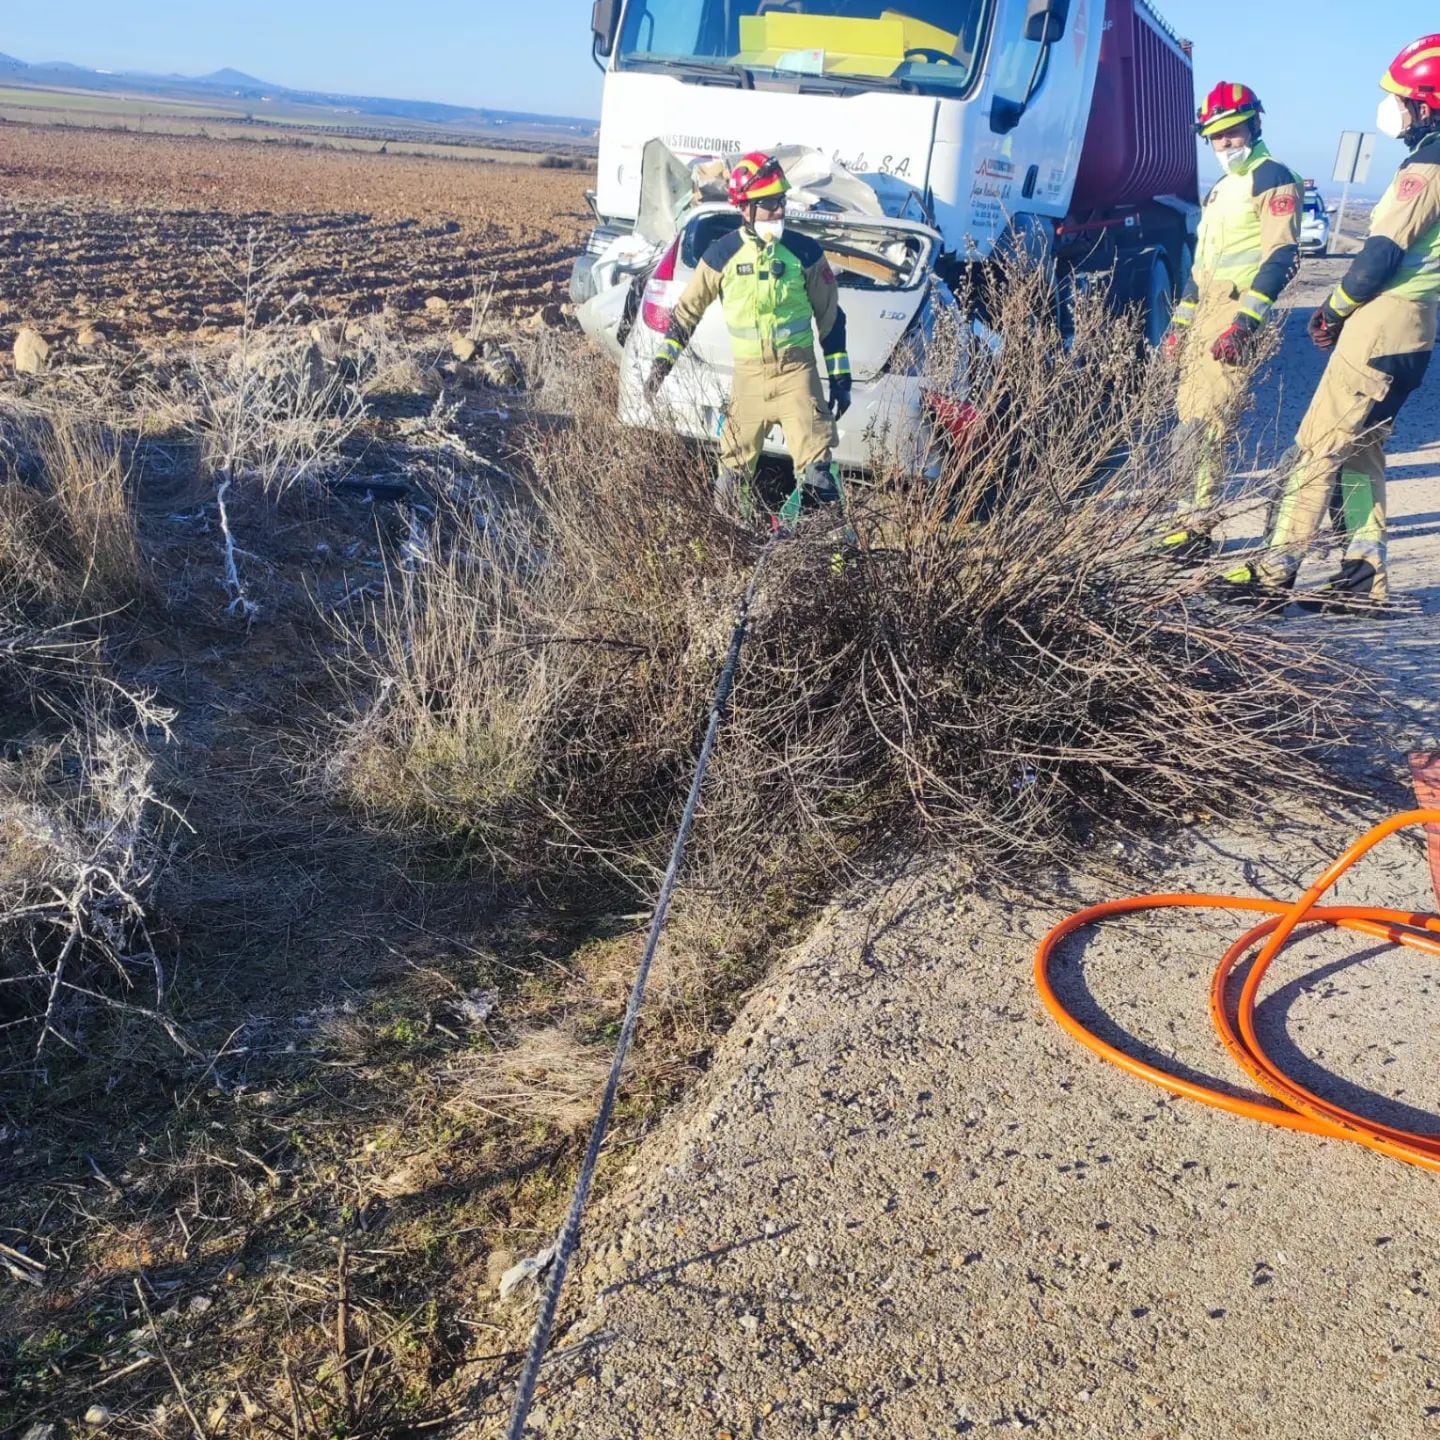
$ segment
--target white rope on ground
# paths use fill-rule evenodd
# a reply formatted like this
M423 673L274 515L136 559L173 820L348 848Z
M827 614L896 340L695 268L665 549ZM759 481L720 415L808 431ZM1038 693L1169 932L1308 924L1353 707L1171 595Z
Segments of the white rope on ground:
M554 1258L539 1316L536 1321L505 1434L505 1440L522 1440L534 1398L534 1390L546 1355L570 1261L578 1247L582 1217L618 1093L624 1065L634 1038L652 964L676 885L725 708L733 688L739 658L749 628L750 612L762 574L779 538L778 532L766 545L755 566L739 606L727 655L712 699L707 728L667 870L655 905L646 946L632 988L610 1072L576 1183L569 1210L557 1240Z

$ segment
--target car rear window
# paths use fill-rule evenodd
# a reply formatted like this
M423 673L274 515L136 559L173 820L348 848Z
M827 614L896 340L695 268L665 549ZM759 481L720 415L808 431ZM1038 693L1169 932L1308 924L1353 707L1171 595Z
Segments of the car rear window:
M786 223L821 243L843 289L884 290L904 290L913 288L924 281L930 244L921 234L853 223L825 223L823 216L810 215L800 224L793 218ZM693 269L710 245L737 229L741 220L735 212L715 211L698 216L685 230L680 255L686 267Z

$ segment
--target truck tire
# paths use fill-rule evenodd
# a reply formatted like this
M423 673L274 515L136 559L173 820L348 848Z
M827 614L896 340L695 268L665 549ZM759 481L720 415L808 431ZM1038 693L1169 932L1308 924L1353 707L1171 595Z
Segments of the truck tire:
M1178 288L1176 280L1172 274L1170 260L1164 247L1157 247L1151 251L1144 295L1144 331L1146 341L1150 347L1158 347L1162 342L1173 312Z

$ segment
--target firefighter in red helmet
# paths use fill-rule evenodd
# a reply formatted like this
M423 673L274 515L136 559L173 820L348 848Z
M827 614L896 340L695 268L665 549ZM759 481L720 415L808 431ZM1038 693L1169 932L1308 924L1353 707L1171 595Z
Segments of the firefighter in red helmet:
M793 524L804 494L823 504L841 499L838 466L832 462L836 421L849 408L852 382L838 283L819 243L785 226L787 180L778 161L760 151L741 158L729 179L729 198L741 213L741 225L709 246L675 308L665 340L647 381L646 392L653 402L707 309L718 299L722 303L734 354L734 385L721 436L715 500L723 511L738 505L742 518L753 514L752 482L768 431L779 423L794 464L796 485L780 516ZM823 388L814 353L817 331L828 374L829 394Z
M1195 447L1193 489L1183 500L1178 524L1161 542L1162 553L1178 561L1199 562L1209 556L1211 515L1223 487L1225 441L1244 404L1255 343L1283 289L1298 270L1304 180L1272 157L1261 136L1263 105L1250 86L1225 81L1212 90L1198 114L1196 131L1210 141L1224 174L1207 197L1199 229L1194 265L1165 342L1182 367L1176 406L1187 443Z
M1309 319L1308 334L1331 357L1297 435L1288 477L1263 555L1224 577L1222 594L1273 604L1286 599L1338 485L1345 549L1340 571L1310 601L1319 609L1367 608L1388 598L1384 447L1404 402L1423 381L1435 343L1440 292L1440 34L1430 34L1405 47L1382 76L1377 128L1411 150L1372 216L1369 235L1340 284Z

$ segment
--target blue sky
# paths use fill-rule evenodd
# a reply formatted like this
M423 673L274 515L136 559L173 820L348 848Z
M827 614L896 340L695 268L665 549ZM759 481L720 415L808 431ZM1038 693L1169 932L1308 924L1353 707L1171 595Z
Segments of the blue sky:
M7 0L0 26L0 50L30 61L56 59L97 66L200 73L229 65L285 85L579 115L598 114L600 79L589 58L587 40L590 0L328 0L248 0L242 7L180 0L78 0L43 5L34 0ZM1219 79L1244 79L1256 87L1267 105L1271 146L1288 163L1323 180L1329 176L1338 132L1344 128L1373 129L1378 73L1404 43L1440 26L1435 0L1379 0L1366 8L1350 0L1156 0L1162 13L1196 44L1197 84L1202 91ZM1403 154L1398 145L1381 141L1374 174L1381 178Z

